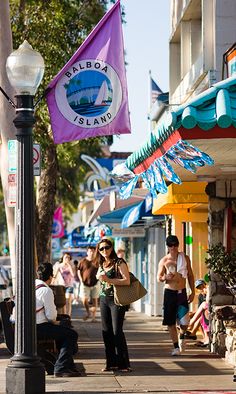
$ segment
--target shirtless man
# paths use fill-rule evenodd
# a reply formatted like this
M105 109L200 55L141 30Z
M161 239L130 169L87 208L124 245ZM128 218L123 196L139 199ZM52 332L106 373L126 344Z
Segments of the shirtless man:
M161 259L158 267L157 280L160 282L165 282L164 299L164 312L163 325L167 325L174 347L172 352L172 356L177 356L185 350L184 335L189 323L189 308L188 304L193 301L195 293L194 278L189 257L183 253L178 251L179 243L177 236L171 235L166 238L166 244L168 248L168 254ZM186 280L187 278L192 293L187 297L186 288ZM180 337L178 342L176 322L178 322L180 329Z

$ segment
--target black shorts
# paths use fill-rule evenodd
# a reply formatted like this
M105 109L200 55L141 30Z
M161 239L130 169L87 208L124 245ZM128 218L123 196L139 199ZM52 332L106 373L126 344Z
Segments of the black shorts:
M179 290L175 290L165 289L164 292L164 301L163 308L164 312L163 325L169 325L167 326L175 325L177 321L181 326L187 326L189 323L189 307L187 297L186 289Z

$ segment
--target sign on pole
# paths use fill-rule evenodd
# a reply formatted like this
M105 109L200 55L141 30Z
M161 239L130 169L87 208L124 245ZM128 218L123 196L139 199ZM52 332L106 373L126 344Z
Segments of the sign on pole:
M8 173L9 171L8 180L7 203L8 207L15 207L16 205L17 186L16 185L17 162L17 147L18 141L16 140L9 140L8 143ZM39 176L41 172L41 152L40 145L38 144L34 144L33 147L33 166L34 174L35 176Z
M17 169L17 140L9 140L8 143L8 170L9 174L15 174Z
M17 140L9 140L8 143L8 170L9 174L16 174L17 170ZM41 149L39 144L33 144L33 164L34 176L40 176L41 172Z
M10 207L15 207L16 205L16 174L9 174L8 177L8 185L7 202L7 206Z
M34 174L35 176L39 176L41 172L41 149L39 144L34 144L33 147L33 162Z

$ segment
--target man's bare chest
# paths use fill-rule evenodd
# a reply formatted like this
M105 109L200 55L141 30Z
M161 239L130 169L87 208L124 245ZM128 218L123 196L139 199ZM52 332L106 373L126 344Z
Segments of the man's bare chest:
M175 274L177 270L177 261L173 259L168 259L165 263L164 265L165 267L166 272L169 273Z

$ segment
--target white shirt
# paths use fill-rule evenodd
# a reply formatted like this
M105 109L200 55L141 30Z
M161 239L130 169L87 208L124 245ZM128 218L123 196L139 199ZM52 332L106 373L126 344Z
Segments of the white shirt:
M44 285L36 290L36 324L39 324L44 323L50 321L55 321L57 316L57 312L56 307L54 301L54 295L52 289L44 282L42 280L36 279L35 284L36 287L40 285Z
M9 281L7 274L7 272L5 268L4 267L0 267L0 284L4 284L8 285Z

